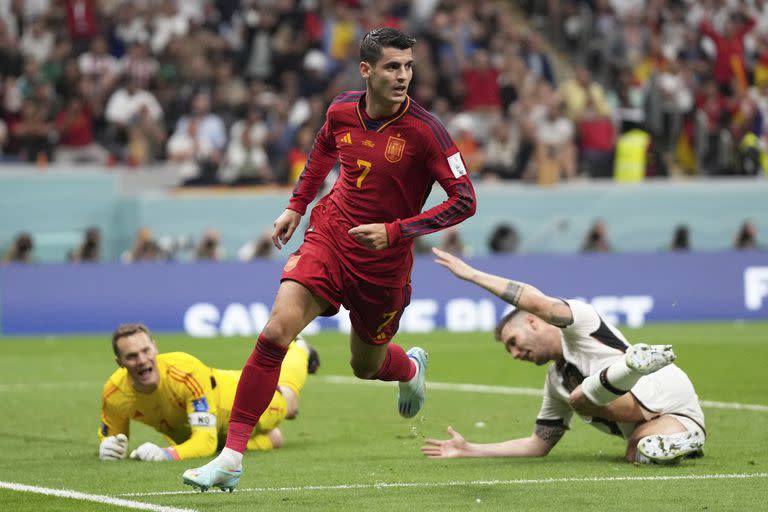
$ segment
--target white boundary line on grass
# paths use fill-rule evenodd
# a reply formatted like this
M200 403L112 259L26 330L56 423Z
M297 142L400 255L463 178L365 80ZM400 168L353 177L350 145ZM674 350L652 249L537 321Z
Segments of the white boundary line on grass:
M67 489L57 489L37 486L33 486L10 482L0 481L0 488L23 492L27 492L77 500L94 502L121 507L159 512L197 512L193 509L169 507L148 503L139 502L103 495L89 494Z
M542 389L538 388L516 387L459 383L452 383L427 381L427 387L431 390L453 391L464 392L494 394L509 395L542 396ZM763 412L768 412L768 406L757 404L746 404L734 402L724 402L701 400L700 404L706 408L756 411ZM323 381L335 384L351 384L391 386L391 383L378 381L364 380L346 376L330 375L318 377Z
M104 384L104 382L88 381L67 381L63 382L33 382L11 383L0 383L0 392L15 392L32 391L42 389L84 389L97 387L99 390Z
M428 387L433 390L524 396L541 396L543 391L539 388L515 387L461 383L452 383L427 381ZM0 393L5 392L22 391L38 389L52 389L75 388L79 389L100 386L104 383L99 382L79 381L72 382L48 382L0 384ZM768 412L768 406L759 404L747 404L735 402L726 402L701 400L700 403L704 408L735 410L745 410L761 412ZM391 383L378 381L363 380L347 376L329 375L327 376L317 376L318 380L334 384L345 384L368 385L391 386Z
M465 481L453 480L442 482L383 482L364 484L313 485L301 486L269 487L239 489L235 492L258 492L262 493L273 492L326 491L369 490L375 490L399 488L440 488L471 485L480 486L498 486L573 483L630 482L647 481L706 480L719 480L768 478L768 473L742 473L720 474L638 476L572 477L535 479L485 480L477 480ZM164 491L141 493L128 493L118 495L129 497L143 497L194 494L200 491Z

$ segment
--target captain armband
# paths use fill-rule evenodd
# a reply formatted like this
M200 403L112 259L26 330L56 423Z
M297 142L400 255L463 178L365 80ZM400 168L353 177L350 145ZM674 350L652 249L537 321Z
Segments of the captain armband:
M188 415L190 427L204 427L215 428L217 423L217 419L215 415L207 412L194 412Z
M564 423L562 419L555 420L537 419L534 432L536 436L543 440L547 444L550 446L556 445L565 433L568 428Z

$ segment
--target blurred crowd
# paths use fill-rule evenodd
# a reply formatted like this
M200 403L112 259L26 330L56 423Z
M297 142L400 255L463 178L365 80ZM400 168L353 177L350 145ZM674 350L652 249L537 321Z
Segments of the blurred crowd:
M759 174L766 168L764 121L768 112L768 6L764 1L695 0L566 0L504 2L484 0L61 0L0 0L0 161L18 162L144 166L168 162L186 185L295 183L330 100L342 90L363 88L357 65L359 38L372 27L391 25L416 35L420 42L415 48L416 69L409 94L441 119L456 141L471 172L478 178L528 180L547 184L582 176L632 181L665 174Z
M149 228L141 228L136 233L133 243L120 256L120 261L127 264L142 262L177 261L250 261L270 259L277 256L271 237L271 233L267 232L242 244L235 254L227 254L222 245L220 233L215 229L206 229L196 241L193 236L166 236L156 237ZM492 227L487 242L488 254L510 254L526 252L518 232L513 224L502 222ZM67 252L65 260L74 263L93 263L104 261L101 231L96 227L88 227L83 234L82 242ZM606 221L597 218L585 233L581 246L573 250L585 253L608 252L616 251L609 239ZM8 248L0 253L0 263L35 263L33 235L27 231L18 234ZM767 248L758 242L756 225L751 221L745 220L736 233L730 248L737 251L766 250ZM456 226L445 230L441 233L437 247L458 256L473 256L473 250L464 244L460 231ZM660 247L660 251L694 251L691 239L690 228L683 223L674 228L668 244ZM413 250L416 255L431 255L431 245L422 238L416 238Z
M603 175L609 168L603 168L602 153L607 151L610 128L603 118L611 118L616 133L610 137L615 147L613 175L623 181L637 181L640 175L761 175L768 171L768 16L768 3L763 0L551 0L544 2L520 0L519 4L529 17L532 27L550 36L551 42L577 64L575 89L561 88L568 116L574 124L582 164L590 175ZM646 148L644 159L638 155Z

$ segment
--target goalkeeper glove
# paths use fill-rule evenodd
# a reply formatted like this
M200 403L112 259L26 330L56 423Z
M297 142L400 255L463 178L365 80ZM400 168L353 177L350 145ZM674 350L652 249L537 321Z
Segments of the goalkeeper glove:
M132 459L136 459L144 461L160 461L173 460L172 456L169 452L150 442L146 442L131 452L130 457Z
M125 458L128 445L128 438L123 434L121 433L115 436L110 436L103 439L99 448L99 458L102 460L117 460Z

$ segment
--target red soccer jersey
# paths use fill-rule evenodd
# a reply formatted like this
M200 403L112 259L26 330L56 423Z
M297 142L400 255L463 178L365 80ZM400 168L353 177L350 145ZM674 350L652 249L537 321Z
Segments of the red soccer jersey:
M365 92L351 91L338 95L328 109L325 123L317 135L306 166L294 190L288 208L304 214L307 206L316 196L322 183L336 162L340 160L340 175L333 188L320 202L333 201L341 215L332 224L333 233L323 234L339 249L338 253L352 273L367 281L384 286L403 286L408 280L412 263L412 242L415 237L455 225L475 213L475 195L462 158L452 139L438 119L407 97L398 112L388 118L370 119L365 112ZM357 243L346 231L353 226L385 222L390 247L377 251L371 250ZM422 213L422 208L436 180L449 195L445 201Z

